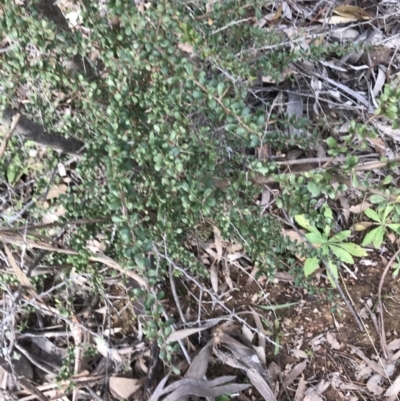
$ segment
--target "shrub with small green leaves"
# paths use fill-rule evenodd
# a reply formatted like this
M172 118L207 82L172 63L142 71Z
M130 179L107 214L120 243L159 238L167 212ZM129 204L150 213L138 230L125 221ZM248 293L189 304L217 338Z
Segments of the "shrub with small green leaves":
M299 271L294 253L311 256L314 251L294 244L282 234L281 222L271 215L261 215L256 201L261 189L250 180L258 175L276 174L276 163L257 160L252 153L257 146L270 145L278 149L293 146L306 147L319 136L317 128L307 137L287 135L289 128L307 128L308 121L281 114L269 116L277 121L275 131L266 131L266 106L248 100L260 73L277 80L288 65L297 61L316 60L323 54L344 51L337 44L312 47L310 52L284 45L284 34L272 27L264 29L250 21L262 17L263 0L228 0L221 2L195 1L175 2L160 0L142 8L121 0L108 0L106 13L99 2L84 0L79 3L83 29L70 30L42 17L36 1L23 8L10 0L3 0L2 33L19 44L11 51L1 54L0 78L4 85L1 95L2 105L10 105L16 100L21 87L26 88L25 111L49 129L80 137L86 144L86 153L75 169L79 178L62 201L67 212L63 219L106 219L111 215L111 221L80 228L71 234L71 245L81 254L67 258L81 271L88 265L87 241L99 232L106 233L110 245L108 249L122 265L139 273L152 285L166 278L170 261L185 267L195 276L209 273L185 244L188 233L204 222L217 226L224 238L242 243L261 273L273 275L277 269ZM309 177L277 176L277 182L283 186L282 198L277 200L278 207L289 208L291 214L319 213L313 211L318 195L323 194L333 198L335 193L329 186L329 176L311 173ZM155 295L151 294L145 300L146 310L156 321L161 312ZM83 70L70 70L66 67L74 56L86 63ZM147 329L150 337L161 328L165 336L170 327L157 325ZM350 155L346 163L350 170L357 161ZM337 245L325 235L328 249ZM49 163L56 166L56 158L49 155ZM151 258L157 258L157 271Z

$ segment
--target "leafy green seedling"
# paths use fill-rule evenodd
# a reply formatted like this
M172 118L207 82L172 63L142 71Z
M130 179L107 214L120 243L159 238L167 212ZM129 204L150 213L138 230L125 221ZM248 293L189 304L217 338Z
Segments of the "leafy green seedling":
M385 235L389 229L393 231L397 234L399 233L400 225L399 223L392 223L391 220L393 210L396 206L393 204L387 204L384 208L380 209L380 208L376 211L370 208L366 209L364 212L367 217L368 217L375 222L371 225L377 225L377 227L368 232L363 241L361 246L367 246L371 244L376 248L378 248L382 245ZM369 226L358 222L355 229L361 231Z
M353 256L358 257L367 256L366 251L358 245L344 241L351 235L351 231L349 230L342 231L329 238L331 230L330 226L326 225L322 233L307 220L304 215L297 215L295 218L296 222L302 227L310 232L304 235L310 243L315 247L321 249L321 257L311 257L306 259L304 266L305 277L311 275L319 266L323 257L326 260L330 268L327 272L328 278L334 288L336 286L331 274L331 272L335 278L338 278L338 268L333 259L332 254L336 256L341 262L352 264L354 263Z
M400 270L400 259L397 255L396 259L396 263L394 263L392 267L393 271L392 275L394 279L395 278L398 276L399 276Z

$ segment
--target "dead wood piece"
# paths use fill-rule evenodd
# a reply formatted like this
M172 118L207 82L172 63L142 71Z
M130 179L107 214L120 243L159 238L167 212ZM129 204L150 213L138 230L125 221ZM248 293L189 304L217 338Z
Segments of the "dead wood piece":
M59 150L65 153L76 155L82 154L82 151L84 146L84 142L74 137L66 138L62 134L52 131L47 131L39 124L32 121L22 114L15 129L16 133L21 135L28 139L33 141L41 145L49 147L53 149ZM0 122L4 125L9 125L16 114L18 114L18 111L8 107L3 114Z

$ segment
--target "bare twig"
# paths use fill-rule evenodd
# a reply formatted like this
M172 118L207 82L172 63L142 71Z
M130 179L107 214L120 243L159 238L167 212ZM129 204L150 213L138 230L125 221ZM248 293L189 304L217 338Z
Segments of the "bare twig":
M9 130L5 135L2 143L0 146L0 158L2 158L4 154L7 144L16 128L20 119L21 115L19 114L15 114L12 119L11 126Z

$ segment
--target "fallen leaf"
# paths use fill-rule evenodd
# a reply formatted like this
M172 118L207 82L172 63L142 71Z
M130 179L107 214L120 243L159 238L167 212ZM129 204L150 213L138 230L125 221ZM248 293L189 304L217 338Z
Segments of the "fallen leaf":
M213 290L217 295L218 292L218 283L219 285L218 278L218 268L214 262L211 266L210 271L210 277L211 283Z
M336 14L346 18L354 18L357 20L369 20L371 19L368 13L358 7L349 5L342 5L337 7L332 11Z
M96 348L99 353L103 356L107 358L111 358L113 360L118 363L122 363L122 359L120 355L116 349L108 347L107 341L100 337L94 337L94 340L96 344Z
M380 385L382 381L382 377L381 375L376 373L367 381L366 386L371 393L376 396L377 396L381 395L384 391L384 390Z
M382 89L386 81L386 75L382 68L378 68L378 73L376 79L376 80L372 93L375 98L378 96Z
M363 231L374 225L374 223L370 222L366 222L365 221L356 223L352 226L351 225L351 230L358 231Z
M143 380L139 379L128 378L118 377L110 377L109 382L109 388L112 396L118 399L127 399L131 397L136 391L140 389L143 384Z
M371 204L367 202L362 202L362 203L352 206L349 209L350 212L353 213L357 214L361 213L367 209L371 206Z
M324 23L326 22L327 24L334 25L338 24L349 23L357 21L357 18L348 18L340 16L332 16L326 19L325 18L317 20L320 21L318 22Z
M377 137L379 138L368 138L368 140L372 145L375 149L378 154L383 157L386 156L386 146L384 142L381 138Z
M171 333L165 341L167 343L179 341L192 335L198 333L202 331L210 328L214 326L224 319L225 318L215 318L217 319L212 319L210 320L204 325L200 327L196 328L191 328L179 330L172 333Z
M187 53L193 54L193 46L190 45L185 43L179 43L178 46L178 48Z
M294 357L299 358L308 359L309 357L305 351L296 349L292 349L294 350L291 350L291 354L292 353Z
M46 196L46 200L54 199L59 197L62 193L63 194L67 193L68 188L67 185L63 184L58 184L60 185L55 185L51 187Z
M213 226L214 236L215 240L215 244L217 252L217 258L216 262L218 262L221 260L223 252L222 241L221 233L219 229L215 226Z
M6 244L7 243L3 243L3 246L10 264L13 269L16 276L18 280L23 287L26 287L31 295L32 296L36 298L38 295L35 290L28 277L27 276L18 265L13 255L10 250Z
M208 363L210 358L211 350L210 343L203 348L200 352L193 360L187 371L184 376L186 378L199 379L199 380L203 379L203 378L206 373L208 367Z
M350 214L349 208L349 204L348 200L344 195L340 194L339 193L339 198L341 205L343 209L343 214L345 218L346 221L348 221Z
M387 397L395 397L399 394L400 390L400 377L399 375L389 387L385 393L384 396Z
M291 385L296 379L305 369L307 366L307 361L304 361L300 363L296 365L295 365L288 375L285 377L284 382L284 383L286 387Z
M283 235L287 236L290 240L294 242L296 241L300 244L304 243L305 240L304 239L296 230L282 230Z
M326 339L327 337L327 341L330 345L332 349L339 350L341 347L340 343L338 341L334 335L330 332L328 330L327 334Z

